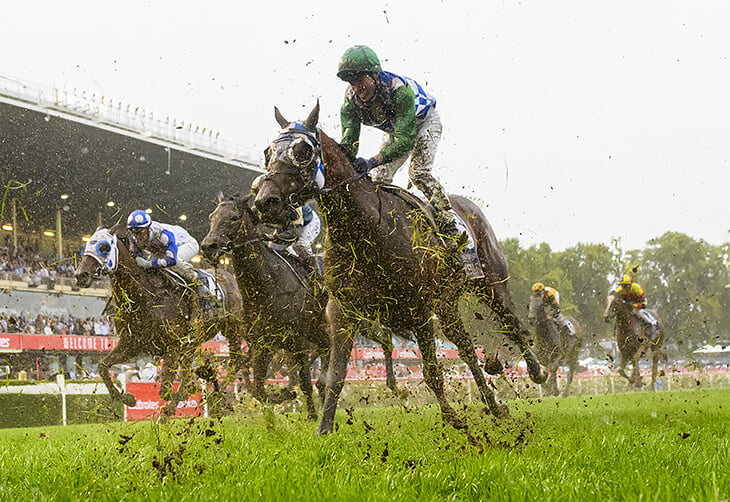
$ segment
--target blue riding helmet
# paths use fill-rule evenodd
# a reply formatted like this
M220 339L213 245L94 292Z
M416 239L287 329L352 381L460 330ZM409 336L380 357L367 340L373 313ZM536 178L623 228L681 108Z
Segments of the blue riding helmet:
M143 210L134 210L129 216L127 222L127 227L130 229L145 228L150 227L152 221L150 215Z

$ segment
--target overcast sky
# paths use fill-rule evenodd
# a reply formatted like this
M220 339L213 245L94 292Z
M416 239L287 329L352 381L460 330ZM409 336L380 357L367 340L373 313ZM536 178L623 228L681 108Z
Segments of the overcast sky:
M38 84L77 87L221 132L222 137L259 153L278 133L272 106L277 105L289 120L304 118L318 98L322 107L320 126L339 141L339 110L346 85L335 76L339 56L352 44L367 44L379 53L384 69L412 77L434 94L445 126L434 172L449 191L478 199L500 238L517 237L523 246L547 241L555 251L582 242L609 244L613 236L621 237L624 249L638 248L667 231L680 231L717 245L730 239L729 169L730 149L730 3L723 1L525 1L309 2L282 0L273 2L105 1L37 2L8 2L0 12L0 75ZM381 134L371 129L363 136L362 156L376 154ZM395 182L405 183L405 172Z

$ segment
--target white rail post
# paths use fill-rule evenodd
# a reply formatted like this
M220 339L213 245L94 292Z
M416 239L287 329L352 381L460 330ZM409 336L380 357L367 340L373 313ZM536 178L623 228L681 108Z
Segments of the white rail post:
M59 387L61 392L62 406L62 420L63 426L67 426L67 412L66 399L65 382L65 378L63 374L57 374L56 377L56 381Z

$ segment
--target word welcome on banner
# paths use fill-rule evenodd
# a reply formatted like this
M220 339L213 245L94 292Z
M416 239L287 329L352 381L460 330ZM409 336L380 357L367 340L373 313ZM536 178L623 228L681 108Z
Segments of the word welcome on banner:
M114 350L118 342L118 337L83 336L71 335L41 335L19 334L0 334L0 352L21 352L25 350L60 350L97 351L102 352Z

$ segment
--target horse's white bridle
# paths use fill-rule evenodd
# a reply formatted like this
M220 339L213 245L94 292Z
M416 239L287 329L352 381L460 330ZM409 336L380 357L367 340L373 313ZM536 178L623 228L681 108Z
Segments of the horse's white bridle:
M84 255L91 255L102 267L104 272L113 272L117 269L118 261L118 255L117 236L112 234L106 229L101 228L94 233L86 244L84 250Z

